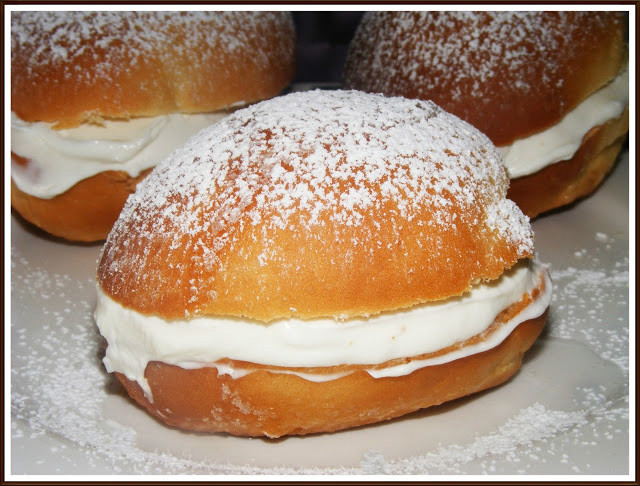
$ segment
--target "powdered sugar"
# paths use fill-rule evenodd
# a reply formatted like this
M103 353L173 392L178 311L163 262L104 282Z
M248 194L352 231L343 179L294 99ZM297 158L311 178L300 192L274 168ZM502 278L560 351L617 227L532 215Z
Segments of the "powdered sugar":
M581 269L570 267L553 273L556 291L553 300L553 312L566 317L557 320L551 332L554 336L584 340L588 345L604 358L615 362L628 373L629 369L629 356L625 353L618 353L616 349L625 350L629 345L629 332L627 328L615 329L605 325L610 317L609 306L629 307L628 296L629 282L628 259L616 263L613 268L599 269Z
M548 65L543 80L550 81L562 67L561 48L575 29L580 29L580 22L572 22L566 12L558 12L554 28L550 29L539 12L517 12L511 11L487 12L452 11L448 12L376 12L366 14L356 37L370 48L373 57L369 66L358 67L371 70L364 76L377 92L401 92L404 88L395 83L420 83L426 93L445 83L453 89L452 97L470 96L482 103L496 87L495 81L501 86L508 85L508 90L525 91L538 88L525 80L532 78L529 71L538 69L538 60L543 56ZM431 66L430 77L422 77L423 66ZM348 72L345 82L349 85L354 72ZM357 50L350 55L359 56L361 52Z
M622 25L613 13L564 11L526 11L522 12L504 11L446 11L398 12L367 12L354 36L345 65L344 84L346 88L432 100L447 110L468 121L485 133L499 146L511 144L514 140L546 128L557 122L571 109L590 93L577 92L576 86L582 86L590 72L581 67L590 63L608 63L620 53L598 51L600 45L610 41L616 30Z
M373 256L380 247L429 247L429 256L436 261L444 241L455 242L440 235L458 230L469 237L468 248L499 247L495 261L510 267L499 251L508 246L511 258L530 256L534 242L528 221L514 204L506 200L507 177L498 152L485 135L429 102L337 90L296 93L268 100L239 111L201 132L156 167L127 202L105 246L105 274L119 281L131 273L143 288L150 255L125 250L161 240L171 248L181 248L189 270L205 264L211 276L220 249L241 253L243 242L238 237L247 226L259 227L262 253L258 258L260 266L270 263L282 267L273 242L282 230L289 229L312 239L319 229L332 228L321 235L324 240L350 244L348 251ZM456 258L462 268L472 257L465 253ZM196 302L201 295L194 291L191 298ZM386 226L381 235L375 224ZM478 263L474 257L467 268ZM346 253L335 256L348 260Z
M29 11L11 13L12 56L20 56L33 50L29 60L30 67L37 70L43 65L68 64L67 76L81 75L101 77L112 71L114 66L121 65L123 69L141 62L144 57L173 45L174 49L163 62L170 62L170 55L186 56L204 47L239 54L254 42L249 36L259 33L262 29L272 29L275 22L286 18L286 14L275 12L206 12L200 11L176 12L99 11ZM94 73L84 72L82 65L73 65L82 56L96 57L101 60ZM257 49L250 52L256 63L265 65L270 57L266 51ZM176 31L181 32L178 43L175 36ZM251 25L251 29L241 29L237 27ZM206 32L201 28L202 24L208 25ZM196 61L198 56L189 56Z
M223 218L233 220L255 198L257 204L251 212L254 221L266 207L273 208L272 225L285 226L293 211L309 211L308 225L312 227L320 212L337 205L341 208L333 217L343 224L358 225L360 214L379 204L380 196L385 199L400 198L419 204L429 197L437 213L439 224L448 223L448 209L453 202L468 207L495 189L489 197L503 212L518 212L502 201L505 177L499 164L500 157L488 140L471 127L448 115L431 103L384 98L355 92L329 92L317 91L289 95L242 110L192 139L188 145L167 159L130 202L122 219L126 219L134 207L148 202L154 206L165 207L168 197L191 198L185 205L200 209L215 191L223 191L239 203L234 207L225 207ZM178 205L170 205L165 211L184 232L190 232L194 223L193 213L175 214ZM411 219L411 208L408 204L400 207L402 217ZM346 192L336 186L347 183ZM505 228L501 228L503 236L509 233ZM474 163L474 156L483 161Z
M507 421L494 432L483 436L476 437L472 442L467 444L442 447L433 452L423 456L406 459L386 461L378 455L365 454L361 465L366 474L430 474L448 471L475 460L493 455L516 457L518 448L522 446L528 446L533 442L552 437L569 429L587 422L583 413L548 410L541 404L535 403ZM522 434L525 429L527 434Z

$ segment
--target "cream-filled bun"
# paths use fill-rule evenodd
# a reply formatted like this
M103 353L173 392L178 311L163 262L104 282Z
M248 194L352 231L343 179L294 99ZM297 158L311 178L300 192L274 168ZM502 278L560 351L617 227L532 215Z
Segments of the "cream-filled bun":
M344 87L389 95L431 100L484 132L502 150L511 180L508 196L530 217L567 204L594 191L613 165L628 132L628 81L625 18L618 12L462 12L373 12L364 16L351 44L344 70Z
M287 86L294 74L295 50L295 33L291 15L283 12L167 12L119 11L98 12L25 11L11 13L11 153L11 206L27 220L51 234L71 240L90 241L105 239L129 194L152 167L199 130L217 121L236 107L274 96Z
M203 131L159 164L129 199L106 241L98 268L96 322L107 343L104 362L138 403L169 425L194 430L269 437L332 431L385 420L497 385L511 376L544 326L552 288L546 268L533 260L533 236L528 219L506 196L508 178L498 151L484 134L432 103L349 91L311 91L286 95L242 109Z

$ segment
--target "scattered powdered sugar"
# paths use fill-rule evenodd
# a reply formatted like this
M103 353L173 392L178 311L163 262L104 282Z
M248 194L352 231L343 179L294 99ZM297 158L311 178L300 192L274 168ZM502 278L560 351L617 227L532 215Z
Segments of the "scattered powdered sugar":
M537 403L523 410L492 433L477 437L469 444L442 447L423 456L397 460L386 461L378 454L370 452L363 457L362 467L365 474L441 474L447 470L450 474L462 465L477 459L494 455L507 457L512 460L521 454L520 447L529 445L533 442L551 438L577 425L583 425L588 421L583 412L569 412L548 410L542 405Z
M615 264L613 268L591 269L581 269L570 267L560 270L553 270L551 274L554 282L554 294L552 298L552 310L555 320L550 332L552 336L570 339L579 339L584 341L603 358L615 362L628 374L629 368L629 355L625 352L629 345L629 329L623 326L615 327L608 325L613 314L610 307L629 308L629 281L628 258Z
M11 388L12 439L17 445L46 436L58 439L50 451L57 458L51 472L59 468L88 472L106 469L115 474L271 474L294 475L419 474L519 474L534 473L587 474L591 472L590 464L575 460L588 451L593 458L606 452L606 443L619 442L628 429L628 331L623 324L598 328L592 324L606 320L608 312L597 301L612 302L628 307L628 260L624 259L609 269L598 262L607 255L592 251L579 261L589 268L551 268L556 289L546 342L540 346L541 351L553 350L556 342L583 342L608 363L624 372L624 382L595 384L567 383L574 404L555 407L549 401L553 394L543 394L490 430L473 435L469 440L445 445L432 444L428 437L430 428L437 424L438 416L408 418L425 430L423 453L398 457L365 447L359 463L323 467L301 464L296 467L283 464L255 465L248 459L240 464L221 460L216 455L230 442L219 436L210 436L210 459L193 456L197 449L173 450L161 441L151 448L141 445L142 424L128 421L132 415L144 413L123 398L123 392L101 365L104 344L91 317L95 305L93 271L90 267L80 275L53 271L37 263L40 254L56 255L56 249L43 242L35 250L11 249L12 293L11 347L12 351ZM114 397L126 402L124 411L106 416L105 403L113 403ZM542 379L544 375L535 361L525 364L522 371ZM281 442L261 444L266 455L288 444L286 439ZM185 434L167 429L155 422L152 427L164 430L159 436L175 434L175 440L184 440ZM387 440L397 440L393 434L397 423L384 424ZM540 360L560 363L567 357L556 352ZM353 436L336 434L335 441L349 447ZM72 450L81 450L83 459L79 460L67 455ZM45 457L33 460L42 468L48 463ZM323 437L306 437L305 442L322 441ZM470 413L477 413L473 403L465 403ZM618 395L608 391L615 386L623 387ZM98 253L98 249L79 248L75 250Z
M582 474L590 472L576 465L569 468L571 457L568 453L571 446L596 448L602 441L592 424L597 422L599 427L605 429L604 440L611 440L622 431L616 427L628 416L628 411L605 401L585 410L573 411L550 410L540 403L536 403L522 410L494 432L478 436L469 443L441 447L424 455L400 459L386 458L377 451L373 450L363 454L360 474L404 474L448 474L527 474L539 464L558 462L557 457L561 455L560 464L566 464L565 473ZM602 422L610 422L604 427ZM593 440L593 433L598 441Z

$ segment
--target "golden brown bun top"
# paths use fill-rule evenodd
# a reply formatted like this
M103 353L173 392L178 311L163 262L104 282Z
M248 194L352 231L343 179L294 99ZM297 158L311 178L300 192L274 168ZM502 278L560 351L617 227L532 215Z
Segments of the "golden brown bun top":
M58 129L107 118L123 118L158 115L175 112L207 112L227 107L236 103L247 103L273 96L281 91L293 78L295 57L295 31L290 13L278 12L28 12L11 13L11 72L12 110L23 120L57 123Z
M429 102L386 97L354 91L310 91L275 98L238 111L205 130L155 168L130 197L107 240L98 269L98 281L104 291L122 305L144 313L173 318L202 314L240 316L265 321L283 317L357 316L373 314L461 294L478 280L495 279L520 259L533 256L533 240L528 218L505 196L509 180L491 140L466 123Z
M614 78L626 62L623 16L614 12L373 12L365 15L352 41L345 66L344 87L389 95L431 100L480 129L498 146L507 145L515 140L551 126L588 96Z

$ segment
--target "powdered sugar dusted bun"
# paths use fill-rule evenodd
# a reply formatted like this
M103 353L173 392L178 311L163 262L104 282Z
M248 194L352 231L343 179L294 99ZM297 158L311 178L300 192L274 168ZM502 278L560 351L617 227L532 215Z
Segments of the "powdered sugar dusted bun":
M628 118L628 80L614 93L602 91L624 74L627 58L624 35L624 17L618 12L377 12L366 14L353 39L345 66L344 85L349 88L412 98L429 99L472 124L488 135L495 144L512 152L505 160L512 179L527 176L555 163L573 158L587 132L611 120ZM590 158L578 157L578 173L570 176L564 171L564 194L540 195L533 207L522 201L522 208L530 217L557 206L559 201L570 201L595 189L598 183L585 185L583 172L594 172L594 166L600 166L597 183L604 177L611 165L592 163L599 153ZM601 141L606 145L618 144L627 131L623 126L618 133ZM515 146L534 135L539 136L535 146ZM561 127L557 126L573 113L573 119ZM583 186L578 192L565 188L572 185ZM531 188L532 193L545 187L537 185ZM514 201L521 204L518 194L513 192ZM542 132L547 138L540 140Z
M117 374L134 398L169 424L192 429L270 436L327 431L383 420L497 384L511 375L542 327L551 289L545 269L526 263L533 255L533 237L528 220L506 196L508 179L499 154L488 138L466 123L429 102L379 96L355 91L311 91L275 98L238 111L202 132L156 167L129 198L104 247L98 270L98 306L95 318L108 343L105 365ZM394 383L426 380L395 400ZM438 379L437 365L455 361L439 369L448 377L439 389L428 390L426 383ZM428 329L432 338L409 338ZM314 411L322 402L327 408L319 415ZM470 374L476 359L480 368Z
M12 180L15 193L11 204L24 218L50 233L70 240L91 241L106 237L126 198L141 176L192 135L236 107L274 96L291 81L294 71L295 33L291 16L283 12L46 12L12 12L11 29ZM117 173L118 177L102 176L102 172ZM91 200L77 196L96 194ZM70 192L78 183L84 186ZM118 181L112 188L107 181Z
M74 127L83 123L112 118L150 117L175 112L189 113L214 111L239 103L248 103L273 96L285 88L293 76L295 35L291 16L281 12L150 12L136 11L74 12L12 12L11 23L12 63L11 76L12 110L25 122L45 121L54 124L56 128Z
M593 12L377 12L366 14L352 42L344 74L346 87L412 98L430 99L448 111L464 119L488 135L496 145L502 146L553 125L584 99L616 77L626 62L623 44L623 25L619 13Z
M197 135L158 166L130 198L107 241L99 270L100 283L105 292L122 304L138 311L171 318L202 314L232 315L265 321L292 316L305 318L367 315L461 294L475 282L494 279L520 259L533 256L532 233L526 218L505 195L509 183L498 152L485 135L431 103L348 92L313 92L280 97L239 111Z

